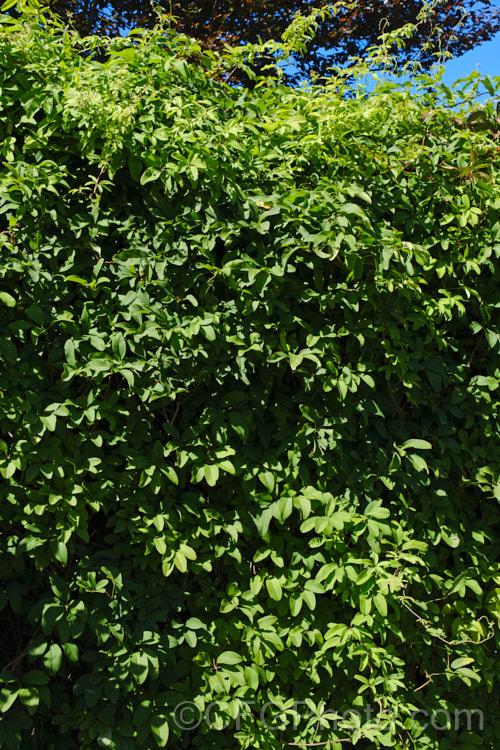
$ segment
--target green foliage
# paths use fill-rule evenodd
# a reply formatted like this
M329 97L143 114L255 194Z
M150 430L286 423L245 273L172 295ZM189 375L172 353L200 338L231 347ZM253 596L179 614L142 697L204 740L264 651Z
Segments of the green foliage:
M402 87L379 86L371 96L340 97L338 83L297 92L270 82L247 92L217 82L235 65L233 52L223 58L161 28L124 40L83 39L24 20L0 29L1 222L0 316L1 629L0 747L9 748L150 750L155 747L270 749L301 743L357 744L363 748L493 748L498 745L500 572L497 555L500 448L498 438L500 231L499 125L494 107L499 82L485 81L493 100L472 108L478 79L473 77L454 93L425 75ZM484 729L461 720L442 732L416 712L483 710ZM175 708L187 700L211 717L191 731L181 729ZM270 701L276 718L258 713Z
M329 65L347 65L352 56L365 57L369 49L377 43L381 31L395 31L409 24L417 24L419 28L398 50L398 62L402 64L418 57L428 70L433 65L435 52L445 49L457 57L483 42L494 39L500 28L500 14L497 0L462 0L458 2L443 0L341 0L325 5L325 0L246 0L243 4L230 0L117 0L46 0L46 4L68 21L83 36L90 34L117 36L127 29L153 26L157 20L156 11L159 7L169 15L177 30L198 39L205 49L223 49L228 43L235 47L278 39L298 14L298 25L307 33L308 41L304 56L295 60L295 70L288 68L286 74L288 81L301 80L312 72L322 75L328 74ZM6 8L18 8L27 0L7 0ZM432 17L421 23L424 9L433 9ZM257 60L256 65L259 70L265 61Z

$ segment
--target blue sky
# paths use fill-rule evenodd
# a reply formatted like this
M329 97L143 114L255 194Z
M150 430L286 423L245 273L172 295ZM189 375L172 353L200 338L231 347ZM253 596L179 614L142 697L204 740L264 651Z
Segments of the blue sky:
M493 77L500 76L500 33L491 40L471 50L460 57L447 62L445 66L445 74L442 81L448 85L455 80L466 76L476 70L482 75L488 75Z

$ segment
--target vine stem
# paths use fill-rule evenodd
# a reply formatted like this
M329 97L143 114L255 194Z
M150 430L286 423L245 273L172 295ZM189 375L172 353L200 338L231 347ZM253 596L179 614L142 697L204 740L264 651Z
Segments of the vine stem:
M494 633L490 633L487 637L479 641L475 641L469 638L468 639L458 640L457 639L450 641L433 632L433 629L429 627L428 621L408 606L404 600L405 596L402 601L403 606L416 618L418 622L422 623L424 627L431 635L449 646L460 645L468 643L475 645L479 645L490 640L493 637Z
M305 747L322 746L337 743L351 742L351 739L334 739L336 740L331 740L319 742L307 743L286 743L290 746Z

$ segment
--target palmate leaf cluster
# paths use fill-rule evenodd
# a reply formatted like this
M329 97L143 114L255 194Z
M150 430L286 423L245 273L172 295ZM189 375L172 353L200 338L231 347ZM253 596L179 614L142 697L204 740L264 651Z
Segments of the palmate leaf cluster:
M26 20L3 25L0 35L0 308L1 638L0 747L9 748L150 750L154 747L275 750L293 743L328 743L328 748L495 748L500 740L498 642L500 568L496 543L499 531L500 235L499 127L493 82L485 82L493 98L485 106L471 105L476 79L463 83L464 106L453 106L455 94L424 76L403 87L382 86L369 96L340 97L334 85L295 91L268 81L248 92L221 82L235 60L202 52L195 42L159 28L132 41L84 39ZM176 707L188 700L210 717L191 730L181 727Z

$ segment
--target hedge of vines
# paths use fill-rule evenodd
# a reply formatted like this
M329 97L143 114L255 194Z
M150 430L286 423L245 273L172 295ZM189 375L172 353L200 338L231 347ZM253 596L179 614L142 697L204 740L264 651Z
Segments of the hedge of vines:
M470 78L456 93L423 76L411 85L378 87L371 95L340 96L333 84L294 91L271 81L246 91L223 83L230 61L199 49L195 42L160 28L122 40L80 39L65 29L5 19L0 27L0 466L2 492L0 507L0 747L7 748L152 750L156 747L271 750L293 746L460 750L497 747L500 741L498 640L500 566L499 561L500 207L499 128L495 82L487 81L489 101L475 104L476 79Z

